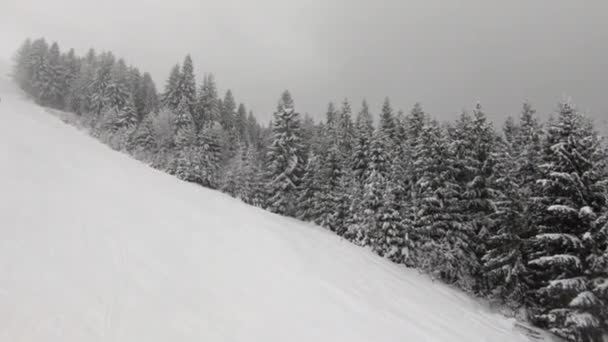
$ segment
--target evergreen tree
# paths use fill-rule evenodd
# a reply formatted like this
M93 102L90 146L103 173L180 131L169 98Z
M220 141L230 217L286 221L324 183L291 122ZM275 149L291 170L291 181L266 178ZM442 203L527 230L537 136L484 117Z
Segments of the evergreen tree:
M220 120L220 117L217 91L213 74L206 74L199 92L199 96L197 106L197 116L196 120L200 129L207 125L212 125L213 120Z
M247 134L247 112L244 104L240 103L238 107L237 113L235 119L235 127L237 136L239 141L246 144L248 139Z
M118 121L117 123L119 127L130 128L136 127L139 121L137 112L135 106L133 97L131 97L119 112Z
M355 124L355 136L356 140L355 142L352 160L352 168L354 172L354 177L358 180L360 184L369 176L370 166L371 143L374 132L373 119L369 112L369 108L365 99L362 104L362 108L357 116Z
M557 119L548 129L541 174L535 193L538 218L536 222L533 251L529 256L528 264L534 273L534 293L540 307L534 318L536 323L560 336L573 341L602 341L602 334L607 331L608 303L605 289L608 282L608 240L606 234L606 181L608 177L605 166L606 160L595 133L582 115L568 103L561 103Z
M165 86L165 90L162 96L162 104L170 109L176 109L181 100L180 85L182 77L179 64L176 64L172 69L169 76Z
M416 265L447 282L454 283L466 289L471 289L471 270L476 267L475 258L471 245L471 235L459 203L460 188L456 180L456 173L454 153L450 142L440 128L438 122L429 120L425 123L416 143L414 172L416 177L414 204L414 228L411 238L416 247L408 257L414 260Z
M307 158L307 162L304 170L299 190L298 198L296 203L298 204L296 217L305 221L313 221L318 223L323 209L321 204L318 200L322 191L322 177L320 161L313 151L310 151Z
M290 216L295 215L295 201L296 191L299 185L302 174L304 168L300 132L300 123L299 114L295 111L293 101L289 92L285 90L279 102L277 110L274 114L274 119L272 129L272 137L271 144L268 149L267 158L268 162L267 167L267 174L268 184L267 188L268 198L267 208L273 212Z
M541 128L536 119L533 110L529 104L525 103L518 123L508 119L504 128L505 141L501 146L498 160L495 170L496 183L499 193L497 204L496 225L488 242L488 249L483 258L485 273L492 291L492 295L504 301L511 307L517 308L523 305L529 306L533 305L528 294L532 281L527 263L531 245L531 238L535 234L532 226L532 190L539 176L538 166L541 162L540 158Z
M195 112L195 105L197 100L196 93L196 84L193 65L190 55L188 55L184 58L184 62L183 62L178 85L178 92L180 97L180 101L184 100L188 105L190 114Z
M337 132L337 141L342 160L351 156L353 148L354 142L354 129L352 120L351 115L352 110L350 104L347 99L345 99L340 110L338 118L336 128Z
M220 111L220 122L224 130L228 132L232 132L235 126L236 116L236 103L231 91L232 90L228 90L225 95L222 104Z
M262 143L261 138L261 128L254 115L252 111L249 111L249 114L247 118L246 129L246 136L248 137L250 145L252 145L256 149L260 147Z
M140 123L133 137L131 144L132 149L139 149L143 151L151 152L156 150L157 146L154 134L154 130L153 126L152 115L147 115Z
M340 182L343 176L342 163L342 156L338 145L336 144L330 147L326 157L323 161L320 172L321 172L321 190L316 193L315 201L320 206L319 215L316 220L317 223L335 232L341 228L341 216L338 210L340 195Z
M111 53L104 53L99 57L93 81L90 86L90 109L94 111L95 114L100 115L105 108L109 106L108 88L112 81L112 69L115 62L114 57Z
M110 73L110 80L103 92L104 99L103 100L104 105L115 108L116 111L121 111L126 104L130 96L129 91L128 78L128 70L124 61L121 59L112 66Z
M397 128L396 119L394 115L393 110L391 106L388 96L384 101L382 107L380 115L379 125L379 129L382 133L382 134L388 138L391 144L393 144L396 142L397 132Z
M160 105L157 92L156 87L149 73L145 72L142 77L142 85L140 86L140 90L142 94L140 95L143 100L143 106L140 112L141 117L151 113L159 110Z
M197 136L197 144L200 158L197 161L199 165L200 173L200 184L206 187L216 189L219 185L221 166L223 161L222 154L221 138L222 134L222 129L219 123L212 123L214 124L203 127Z
M17 51L13 59L14 61L14 65L12 75L13 79L20 87L22 90L29 91L28 87L32 77L32 70L29 64L32 52L32 42L29 38L25 40Z
M175 111L175 130L176 139L175 139L178 149L182 149L192 145L194 137L194 125L187 98L183 97Z

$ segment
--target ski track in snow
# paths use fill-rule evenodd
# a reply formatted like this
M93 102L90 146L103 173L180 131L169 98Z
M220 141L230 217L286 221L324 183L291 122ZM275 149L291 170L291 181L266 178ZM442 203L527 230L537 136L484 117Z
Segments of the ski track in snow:
M513 321L492 312L462 293L411 270L393 264L318 227L253 208L223 194L180 181L114 151L53 116L31 102L1 72L0 81L0 323L0 341L62 341L387 341L512 342L529 340L513 328Z

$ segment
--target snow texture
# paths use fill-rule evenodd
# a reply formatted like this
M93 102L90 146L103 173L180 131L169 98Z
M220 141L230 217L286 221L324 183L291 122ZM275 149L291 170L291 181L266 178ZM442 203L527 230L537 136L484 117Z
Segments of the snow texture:
M246 205L223 194L190 184L155 170L105 146L32 104L8 81L3 71L0 77L0 297L0 341L198 341L464 341L528 341L524 334L513 328L513 321L494 313L461 292L385 260L318 227L282 217Z

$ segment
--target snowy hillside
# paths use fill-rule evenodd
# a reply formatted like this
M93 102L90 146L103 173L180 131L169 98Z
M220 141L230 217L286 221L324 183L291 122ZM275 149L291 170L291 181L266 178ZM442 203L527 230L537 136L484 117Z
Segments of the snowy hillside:
M510 341L528 341L513 326L513 322L487 310L464 294L428 279L417 272L395 265L320 228L249 207L225 195L177 180L114 151L64 123L24 98L1 72L0 90L0 341L342 341Z

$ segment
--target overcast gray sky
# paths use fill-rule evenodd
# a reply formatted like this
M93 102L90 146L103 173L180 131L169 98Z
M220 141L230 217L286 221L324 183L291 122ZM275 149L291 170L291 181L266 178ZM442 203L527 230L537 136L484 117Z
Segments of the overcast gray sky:
M356 111L362 98L367 98L376 113L384 96L390 96L396 108L408 109L418 100L428 112L441 119L452 119L464 108L470 108L479 100L495 120L517 112L526 98L543 114L551 112L563 95L570 95L578 107L601 119L608 117L608 0L375 0L255 0L103 0L0 0L0 57L8 58L24 38L42 36L59 42L62 48L75 47L80 54L90 47L100 50L111 50L139 68L151 72L161 91L171 66L191 52L199 81L204 72L214 72L221 92L231 87L237 100L245 102L263 120L269 119L282 89L290 88L299 111L321 118L330 99L337 102L348 96Z

